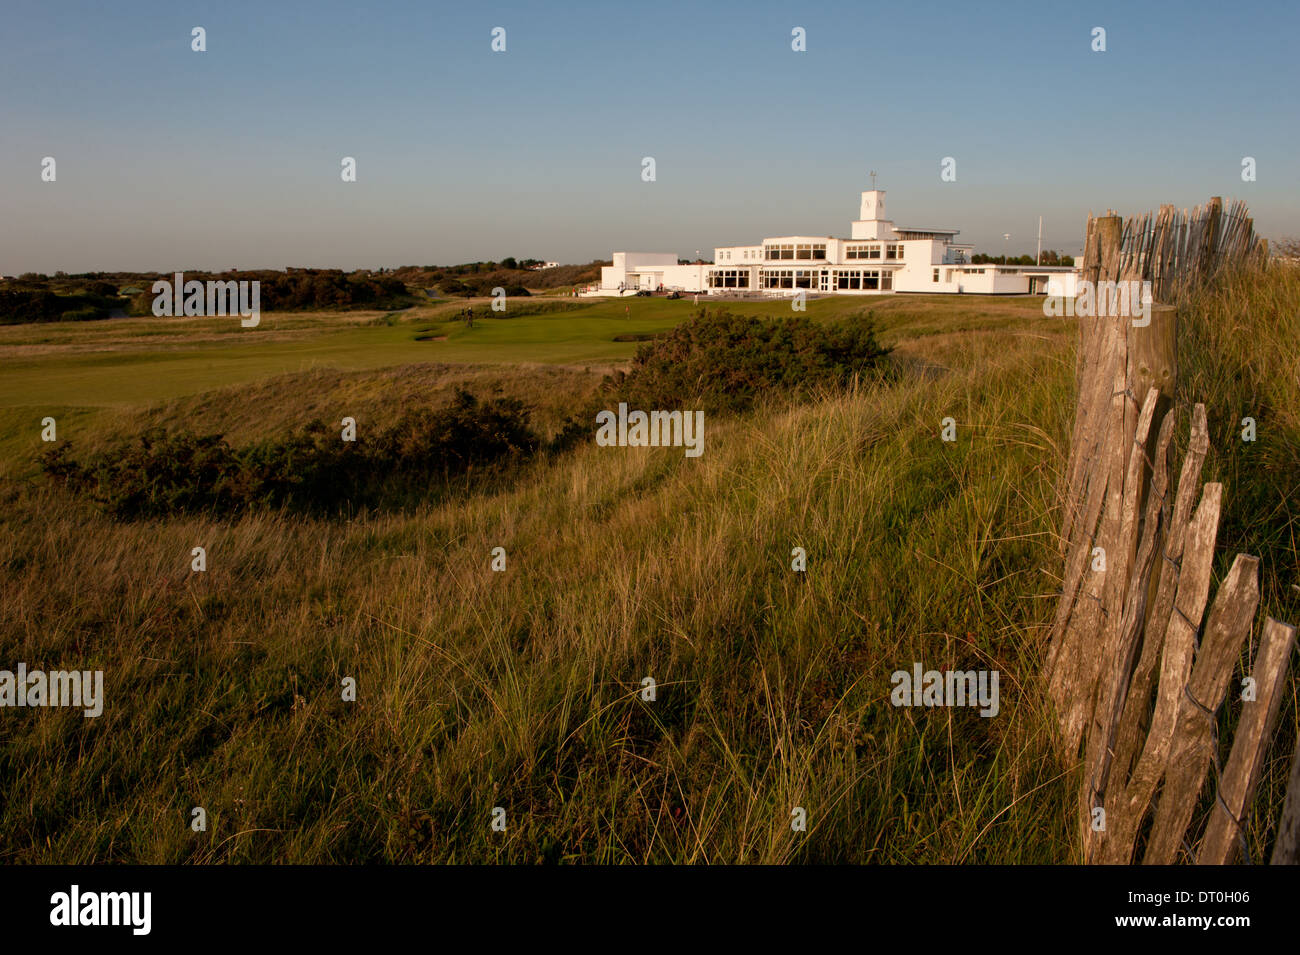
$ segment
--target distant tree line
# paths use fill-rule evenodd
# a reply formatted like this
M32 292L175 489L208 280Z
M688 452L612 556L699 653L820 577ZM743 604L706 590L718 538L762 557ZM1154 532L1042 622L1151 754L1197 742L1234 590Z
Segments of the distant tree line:
M448 266L407 266L348 272L336 269L293 268L289 269L209 272L196 269L183 271L185 281L260 281L260 308L264 311L374 309L395 310L426 300L412 293L410 289L435 289L441 295L462 297L490 297L499 286L513 299L530 295L528 290L575 287L598 281L603 261L534 271L529 267L544 264L540 259L507 257L500 262L474 262ZM59 273L50 274L29 272L0 281L0 324L99 319L122 307L135 316L151 315L154 298L153 283L160 279L172 281L174 273L109 272ZM120 289L127 289L127 297L119 297Z
M1033 255L1021 255L1017 257L1011 257L1004 255L995 256L982 253L975 253L970 260L972 264L989 264L1031 266L1038 264L1044 266L1074 266L1074 260L1072 256L1060 254L1055 250L1044 250L1037 264Z
M16 284L0 288L0 325L65 321L87 321L107 318L113 308L121 308L124 303L117 296L116 288L111 283L91 282L82 291L72 294L60 294L46 287L20 287Z
M130 315L145 316L153 314L152 307L157 294L151 289L157 279L173 281L173 274L118 273L118 284L100 278L109 273L84 273L76 277L57 272L53 278L36 273L27 273L0 284L0 324L106 319L113 310L126 308ZM400 277L362 272L348 274L340 270L294 269L286 272L274 271L221 272L185 271L184 281L260 281L259 308L264 311L355 309L394 309L411 306L416 300ZM136 289L128 299L119 295L119 283L128 282L123 288Z
M451 296L470 297L491 296L495 288L502 288L508 297L526 297L530 294L526 288L516 282L509 282L498 273L483 278L466 280L447 276L434 284L440 293Z
M362 273L346 273L341 270L317 269L295 269L289 272L267 271L245 271L216 273L184 272L184 281L260 281L260 310L265 311L356 309L392 309L409 306L414 300L403 281L395 277ZM152 314L152 304L157 295L152 290L152 280L147 280L143 290L132 299L132 314L143 315ZM172 275L160 275L161 279L172 280Z
M500 261L473 262L451 265L404 266L393 270L391 274L400 277L409 285L438 290L441 295L470 297L491 295L494 288L502 287L510 297L528 295L527 289L550 289L586 285L598 281L601 266L611 263L598 261L583 265L565 265L542 270L532 270L531 266L544 264L540 259L507 257Z

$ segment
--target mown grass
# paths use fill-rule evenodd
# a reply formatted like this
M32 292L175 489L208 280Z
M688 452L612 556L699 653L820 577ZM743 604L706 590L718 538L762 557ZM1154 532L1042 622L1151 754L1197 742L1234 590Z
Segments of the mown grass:
M118 523L31 475L36 427L3 419L5 447L17 449L0 492L0 655L33 668L104 668L107 702L98 720L54 708L0 714L0 858L13 862L357 862L1075 862L1072 776L1053 755L1053 720L1037 678L1059 576L1057 491L1073 414L1074 324L1042 318L1040 301L895 299L870 305L876 328L909 374L791 403L776 394L747 415L707 418L704 456L688 460L680 450L583 447L529 468L516 486L403 513L363 514L346 521L259 512L226 523L191 518ZM131 408L79 411L69 427L85 443L179 416L250 440L345 404L376 414L470 379L535 399L560 419L567 400L589 397L599 375L577 368L421 365L387 369L311 371ZM918 662L937 669L993 668L1001 672L1001 713L890 706L890 674ZM851 304L811 302L810 318L838 318ZM464 332L503 334L516 322L489 319ZM208 572L190 573L190 549L207 547ZM190 831L192 807L208 810L208 831ZM791 571L791 548L807 549L808 571ZM957 420L957 442L938 439L944 416ZM343 702L340 682L355 677L358 701ZM504 573L488 567L495 546L508 552ZM807 810L807 832L790 829L793 808ZM74 410L88 403L65 391L51 396ZM491 830L493 807L506 810L506 831ZM657 681L656 700L641 700L643 678ZM415 332L407 321L365 333Z
M379 371L420 363L462 365L456 376L474 377L473 366L535 366L595 378L630 359L638 345L618 337L659 334L685 320L697 310L688 300L570 300L559 303L520 300L516 312L491 313L489 299L473 301L477 315L473 329L457 319L464 301L412 308L391 325L383 312L265 314L257 328L244 329L232 318L164 319L115 319L91 324L0 326L0 474L22 462L44 416L56 417L62 437L93 445L121 424L134 431L139 413L162 418L161 424L183 424L176 402L196 396L235 395L234 399L214 398L225 416L262 418L268 429L309 421L312 415L293 417L308 405L329 416L326 398L338 397L335 407L350 405L359 392L372 397L395 386L393 375ZM885 345L899 344L947 327L958 347L969 329L991 334L1010 328L1036 308L1021 299L984 299L960 308L936 295L875 300L822 299L810 302L807 315L815 321L830 321L869 311ZM791 314L783 303L741 302L722 306L741 315ZM357 385L344 394L319 393L314 387L333 374L351 372ZM527 375L508 388L533 393L543 376ZM227 430L219 420L210 430ZM567 401L567 389L554 393ZM555 399L542 399L552 411ZM410 387L401 396L415 398Z
M545 364L603 368L631 359L637 343L616 340L616 336L650 335L667 330L691 316L698 309L688 300L661 299L512 301L505 312L492 313L488 298L424 305L396 313L267 313L256 328L242 328L235 318L152 319L130 318L91 323L0 326L0 408L43 409L47 406L135 406L314 369L365 371L417 362ZM814 320L832 320L868 311L887 340L946 332L1005 330L1014 327L1026 311L1026 302L1002 298L958 305L933 295L875 300L832 298L810 301L806 315ZM736 302L720 306L741 315L791 314L787 305L770 302ZM457 320L466 304L475 306L474 327Z

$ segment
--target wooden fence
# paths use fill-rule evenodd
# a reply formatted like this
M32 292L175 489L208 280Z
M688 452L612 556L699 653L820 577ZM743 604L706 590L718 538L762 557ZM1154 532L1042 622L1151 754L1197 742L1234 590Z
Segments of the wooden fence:
M1170 405L1177 377L1177 300L1218 272L1264 252L1243 204L1236 203L1226 212L1218 198L1188 214L1165 205L1155 216L1089 218L1081 279L1090 284L1097 315L1080 317L1077 407L1066 474L1061 549L1065 570L1045 668L1048 689L1058 711L1061 744L1068 759L1083 757L1078 819L1086 862L1131 863L1144 833L1142 861L1169 864L1178 856L1209 768L1215 766L1216 801L1195 858L1198 863L1234 862L1280 704L1295 628L1268 618L1253 661L1254 699L1243 703L1227 766L1218 767L1217 712L1227 696L1235 664L1252 629L1259 599L1257 558L1239 553L1210 603L1211 575L1223 486L1199 480L1209 443L1205 408L1196 404L1191 417L1189 445L1174 482L1169 461L1175 418ZM1274 859L1294 858L1300 838L1300 772L1293 772ZM1139 319L1143 299L1101 291L1150 282L1149 313Z

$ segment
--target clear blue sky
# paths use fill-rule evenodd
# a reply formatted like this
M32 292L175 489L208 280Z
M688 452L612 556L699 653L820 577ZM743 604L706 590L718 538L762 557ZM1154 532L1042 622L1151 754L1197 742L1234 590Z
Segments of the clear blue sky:
M1069 3L763 2L536 3L134 2L6 0L0 28L0 272L430 264L519 256L586 262L617 249L693 252L784 233L845 234L873 168L898 224L957 228L982 250L1033 251L1038 215L1044 216L1044 247L1076 250L1088 210L1146 211L1165 201L1188 207L1215 195L1247 199L1261 234L1300 235L1300 129L1296 112L1300 3L1286 2ZM343 156L357 157L358 183L340 181ZM193 26L207 28L207 53L189 50ZM507 53L492 53L490 30L507 28ZM957 159L957 182L939 181L944 156ZM656 158L657 182L641 181L641 157ZM57 160L57 183L39 179L44 156ZM1107 52L1089 49L1095 25L1107 29ZM1257 159L1257 182L1241 181L1243 156ZM791 51L791 29L807 30L807 53Z

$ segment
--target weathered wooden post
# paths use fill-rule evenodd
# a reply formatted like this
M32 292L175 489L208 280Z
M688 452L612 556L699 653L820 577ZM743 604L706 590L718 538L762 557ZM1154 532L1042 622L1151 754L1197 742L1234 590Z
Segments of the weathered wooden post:
M1062 750L1071 758L1078 750L1089 717L1101 660L1099 633L1104 614L1102 590L1106 575L1091 572L1094 542L1105 552L1108 538L1119 523L1118 502L1106 493L1110 481L1121 482L1125 459L1120 452L1120 442L1107 436L1123 424L1126 369L1122 320L1095 307L1096 315L1080 316L1079 388L1076 417L1067 472L1066 502L1062 533L1066 558L1062 598L1052 628L1051 647L1046 665L1049 692L1056 706L1062 729ZM1122 218L1112 215L1091 220L1081 277L1095 288L1118 277L1123 230ZM1103 528L1097 531L1099 517Z
M1179 315L1171 303L1224 268L1257 254L1259 244L1242 203L1226 211L1217 197L1188 216L1166 205L1154 216L1089 218L1081 276L1094 309L1075 308L1079 317L1078 394L1069 457L1064 477L1061 552L1066 567L1043 674L1057 711L1063 756L1072 761L1085 744L1078 807L1086 861L1129 863L1143 841L1146 862L1171 862L1177 857L1215 750L1215 712L1226 697L1234 662L1252 624L1258 599L1257 559L1240 553L1211 605L1210 596L1222 484L1200 482L1209 442L1204 405L1192 408L1190 440L1175 487L1168 460L1174 421L1169 412L1178 382L1177 350ZM1245 704L1227 770L1217 784L1216 804L1197 861L1226 863L1236 856L1242 818L1250 807L1276 711L1294 630L1271 620L1254 667L1260 697ZM1300 852L1300 774L1294 774L1275 857L1293 860ZM1144 821L1154 809L1151 831L1143 840ZM1210 610L1202 640L1196 640L1208 605Z
M1175 306L1157 303L1150 304L1150 319L1147 325L1130 324L1128 331L1128 375L1130 391L1139 399L1152 387L1159 389L1160 397L1155 413L1155 422L1161 421L1171 405L1177 378L1177 338L1178 320Z
M1254 664L1255 695L1252 700L1244 702L1228 762L1224 770L1218 797L1197 858L1197 864L1229 864L1237 860L1242 827L1257 786L1283 694L1290 655L1295 644L1297 629L1268 618ZM1279 848L1283 841L1280 833L1277 843Z

